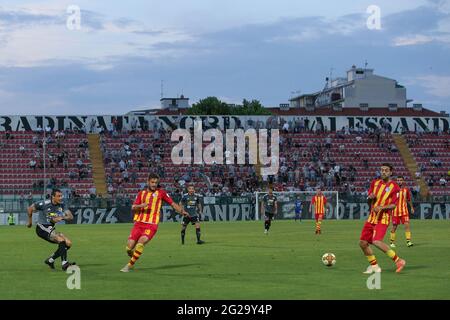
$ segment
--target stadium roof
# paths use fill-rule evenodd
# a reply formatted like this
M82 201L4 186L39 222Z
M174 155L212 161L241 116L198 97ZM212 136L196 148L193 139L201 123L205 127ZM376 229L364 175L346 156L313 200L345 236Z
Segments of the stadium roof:
M392 111L387 108L370 108L366 111L359 108L343 108L339 111L335 110L331 107L324 107L316 108L313 110L308 110L304 108L291 108L287 110L283 110L278 107L274 108L266 108L275 115L286 116L360 116L365 117L370 116L374 116L378 117L382 116L405 117L415 117L413 116L422 117L447 117L449 116L424 108L419 111L412 108L399 108L395 111ZM165 109L157 109L155 110L147 110L146 114L159 115L182 115L186 114L186 109L171 110Z
M313 110L308 110L304 108L291 108L288 110L282 110L279 108L268 108L272 113L277 115L294 116L298 115L309 116L323 116L327 115L334 116L361 116L365 117L370 116L388 116L407 117L418 116L422 117L426 116L435 117L442 117L443 115L437 112L424 108L419 111L412 108L399 108L395 111L392 111L388 108L370 108L367 110L363 110L359 108L343 108L339 111L335 110L331 107L322 107L320 108L316 108Z

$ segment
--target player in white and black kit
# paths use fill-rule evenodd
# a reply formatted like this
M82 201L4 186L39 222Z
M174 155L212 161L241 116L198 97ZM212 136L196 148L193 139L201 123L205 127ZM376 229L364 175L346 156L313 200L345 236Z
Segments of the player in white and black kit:
M51 199L37 202L28 207L28 220L27 227L31 229L32 223L32 214L37 211L39 212L38 221L36 227L36 232L39 237L51 243L58 244L58 248L53 255L44 261L51 269L55 269L54 263L57 258L61 256L62 268L65 272L68 267L75 264L68 261L67 258L67 251L72 245L72 241L63 234L55 230L55 224L63 220L68 221L72 220L73 216L70 210L64 210L64 205L62 201L63 196L61 191L58 189L54 189L51 195Z

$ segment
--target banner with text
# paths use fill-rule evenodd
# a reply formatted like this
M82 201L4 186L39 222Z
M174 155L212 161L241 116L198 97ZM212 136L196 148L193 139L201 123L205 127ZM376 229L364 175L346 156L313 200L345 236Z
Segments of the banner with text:
M35 131L39 127L44 128L48 126L53 130L82 129L96 133L102 129L106 131L111 130L114 124L116 129L120 130L145 129L153 129L162 127L174 129L181 128L193 128L194 121L198 120L202 121L204 130L214 128L224 130L241 128L246 129L250 127L259 129L266 128L277 128L282 121L290 122L293 126L296 120L303 118L305 127L314 131L317 127L326 128L330 131L335 131L347 126L351 128L359 127L373 129L380 127L383 123L387 125L392 133L400 133L402 127L412 132L419 129L433 131L436 127L446 132L450 126L450 117L424 117L368 116L289 116L187 116L181 115L175 116L133 115L71 116L45 116L29 115L27 116L0 116L0 131Z
M255 207L250 198L242 197L228 199L238 199L235 204L234 201L228 201L228 203L212 200L216 197L209 197L208 202L204 204L202 216L202 221L244 221L255 220ZM125 223L131 223L133 217L130 206L122 206L118 207L104 208L90 207L70 208L74 215L74 220L70 223L77 224ZM330 203L327 204L325 219L337 219L366 220L369 212L369 207L367 203L355 202L339 202L338 209ZM437 220L450 219L450 203L418 203L414 205L415 211L414 215L411 215L411 219L432 219ZM181 222L181 216L174 213L174 211L169 205L163 205L161 209L161 222ZM294 219L295 215L293 207L287 206L281 206L275 219ZM313 215L308 210L309 205L305 204L302 214L302 219L313 219Z

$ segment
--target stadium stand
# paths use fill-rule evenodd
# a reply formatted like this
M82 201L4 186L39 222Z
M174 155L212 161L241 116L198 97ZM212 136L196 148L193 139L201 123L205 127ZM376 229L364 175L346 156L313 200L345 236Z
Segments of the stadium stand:
M122 197L131 197L144 186L148 172L154 172L160 175L162 185L175 194L181 192L186 183L194 182L199 190L210 195L240 195L262 190L271 181L278 191L301 190L312 191L317 185L326 190L336 190L348 196L364 196L372 179L377 175L380 165L387 161L395 166L395 175L403 175L414 193L418 194L416 179L408 170L396 146L391 134L381 129L374 131L353 130L345 128L336 132L308 131L300 127L288 127L280 123L280 147L280 173L265 180L258 176L256 166L220 165L205 166L201 165L176 165L172 163L171 152L176 143L170 141L170 131L160 128L155 130L126 132L114 130L100 134L100 148L104 158L106 180L109 196ZM0 138L0 143L3 151L0 155L1 194L20 195L31 193L42 194L43 188L42 148L43 132L5 132ZM87 135L83 132L67 132L64 137L58 137L60 133L47 133L47 166L48 188L54 186L71 188L81 195L90 195L94 187L91 170L92 166L87 146ZM445 182L449 180L448 172L450 168L450 135L446 133L406 133L409 147L417 162L424 169L419 173L427 180L433 180L429 185L432 195L445 195L450 193L450 183L441 186L443 176ZM36 162L34 170L29 163L33 158Z
M11 195L22 195L31 193L42 194L44 186L43 175L44 171L43 152L44 133L18 131L16 132L5 132L0 138L1 151L0 156L0 189L2 194ZM46 157L47 189L55 186L72 188L79 194L87 194L93 186L90 160L87 148L86 134L79 132L71 132L45 133L47 159ZM31 161L36 161L33 169Z
M450 133L434 132L436 133L409 133L406 135L408 146L413 154L420 168L418 175L421 175L426 181L432 195L441 196L448 195L450 191L449 175L450 171ZM444 182L440 180L444 178Z

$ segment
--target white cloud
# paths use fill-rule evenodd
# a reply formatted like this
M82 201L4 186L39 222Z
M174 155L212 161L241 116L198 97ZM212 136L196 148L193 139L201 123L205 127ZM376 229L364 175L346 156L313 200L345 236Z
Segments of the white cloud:
M191 42L195 41L194 37L182 31L175 30L151 31L147 30L144 25L137 22L117 23L110 21L101 21L101 28L96 28L88 23L83 24L83 18L81 22L81 30L72 30L67 29L65 21L52 10L40 9L39 14L45 13L50 18L41 23L35 20L30 12L36 11L27 7L26 11L15 11L23 14L20 26L13 24L0 28L0 66L15 67L24 67L54 65L59 63L76 62L86 63L93 70L99 71L112 69L113 65L105 61L111 57L134 56L149 58L159 57L166 54L170 56L176 55L181 53L154 47L161 43L173 43L181 41ZM99 62L93 65L92 60ZM27 24L26 18L30 19Z
M450 97L450 76L428 75L422 75L414 78L410 79L405 83L408 85L417 85L425 88L427 93L433 96L441 98L446 98Z
M411 35L399 37L394 38L392 42L393 47L394 46L406 46L423 45L431 42L450 43L450 33L444 33L446 34L424 35L419 34L417 35Z
M302 42L309 41L317 39L319 39L322 33L318 30L316 29L306 28L308 29L304 30L288 35L277 36L270 38L266 40L265 41L269 43L284 42Z
M86 65L86 68L90 70L101 72L101 71L105 71L110 70L114 68L114 65L110 63L108 63L110 64L101 62L99 63L91 63Z
M411 36L407 36L397 37L393 39L393 45L396 46L405 46L420 45L428 43L433 41L435 39L431 36L421 35L409 35Z
M302 42L318 40L325 36L341 35L342 36L350 36L367 28L366 26L366 22L362 15L350 15L352 16L347 16L336 19L326 19L322 17L318 17L308 22L307 24L301 19L297 21L293 20L287 22L293 24L285 32L285 34L272 37L265 41L269 43L276 42Z

